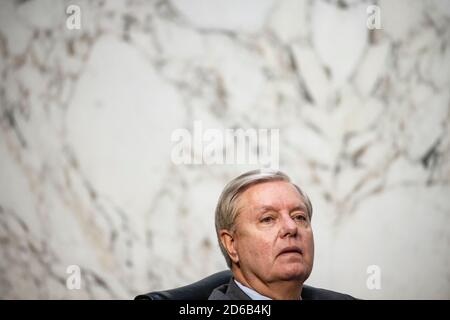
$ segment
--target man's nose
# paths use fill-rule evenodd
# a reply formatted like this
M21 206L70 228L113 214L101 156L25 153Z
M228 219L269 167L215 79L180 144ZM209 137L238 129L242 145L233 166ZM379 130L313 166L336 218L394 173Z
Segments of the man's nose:
M281 220L281 228L280 233L281 231L281 237L292 236L296 236L298 231L297 225L294 220L290 215L283 215L283 216Z

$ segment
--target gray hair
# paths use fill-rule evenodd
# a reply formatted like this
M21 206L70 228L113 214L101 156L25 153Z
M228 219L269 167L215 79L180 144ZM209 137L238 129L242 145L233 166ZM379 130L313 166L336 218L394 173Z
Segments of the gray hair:
M302 191L296 184L292 183L291 179L284 172L268 169L260 169L249 171L235 178L226 185L219 198L215 212L215 227L220 248L225 258L227 264L231 269L231 260L227 252L220 239L220 230L225 229L230 231L234 231L236 218L239 212L237 202L241 194L251 186L270 181L283 181L290 182L298 191L304 200L309 218L312 219L312 205L307 194Z

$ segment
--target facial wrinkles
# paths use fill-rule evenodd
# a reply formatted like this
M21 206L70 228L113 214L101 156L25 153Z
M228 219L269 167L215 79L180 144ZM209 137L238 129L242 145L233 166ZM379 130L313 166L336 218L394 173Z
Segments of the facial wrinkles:
M308 241L308 234L304 239L304 244L300 241L304 232L295 220L288 221L287 219L292 219L296 207L306 207L303 198L291 183L281 183L276 185L272 184L270 189L256 185L255 188L248 189L249 193L243 193L238 201L239 213L236 222L236 236L242 240L246 239L239 251L246 252L245 256L248 260L250 251L253 256L251 260L261 262L256 264L252 263L248 266L260 266L256 270L253 267L243 272L257 278L262 282L270 283L278 281L276 277L272 279L271 275L277 274L283 260L278 260L278 252L288 245L298 245L307 251ZM271 206L275 212L271 213L275 215L276 220L272 226L261 226L260 220L264 214L258 210L261 206ZM285 229L296 227L296 233L289 235ZM250 248L255 244L254 240L258 242L258 247ZM305 208L304 213L307 218L309 218ZM285 186L290 185L289 190ZM238 240L238 245L242 242Z
M286 190L283 185L278 185L269 191L265 189L261 192L256 191L242 198L240 202L241 206L240 207L246 211L245 214L250 216L247 222L250 222L258 224L260 218L264 213L260 211L261 207L267 206L268 207L273 207L274 212L277 216L277 225L280 221L284 224L289 222L283 220L290 218L292 210L298 206L304 206L303 201L298 199L302 197L295 188L290 184L286 183L292 186L292 193L286 194ZM286 226L279 226L279 232L282 232ZM265 199L276 199L272 201L268 201ZM284 215L290 215L289 218L286 216ZM244 209L246 206L247 210Z
M272 259L270 261L270 267L271 269L275 268L277 263L278 253L281 249L289 245L295 245L300 246L299 240L299 236L300 231L297 229L299 228L296 222L292 219L290 211L291 206L293 208L297 207L297 203L292 205L285 209L278 210L276 207L277 212L273 213L275 215L276 221L273 226L268 229L264 230L258 229L258 232L265 232L264 237L265 242L270 251ZM261 217L261 213L258 213L257 215L258 221ZM288 234L287 228L291 230L292 234ZM287 236L290 239L286 239ZM295 231L293 230L295 227Z
M295 188L293 185L287 182L283 182L283 183L272 185L270 190L264 188L262 192L255 192L251 194L250 201L253 205L253 210L256 207L266 205L274 207L279 211L284 209L289 210L299 204L304 206L303 198ZM290 189L290 193L286 193L285 185L288 185ZM267 199L274 199L268 203L267 203ZM300 200L301 203L299 203L299 198Z

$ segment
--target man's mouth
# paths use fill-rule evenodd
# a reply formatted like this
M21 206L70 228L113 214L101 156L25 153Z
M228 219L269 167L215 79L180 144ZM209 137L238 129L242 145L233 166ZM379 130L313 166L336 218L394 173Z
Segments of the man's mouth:
M298 247L294 246L290 246L288 247L284 247L286 248L282 249L278 255L286 254L290 254L295 253L293 254L298 254L302 255L303 254L302 250Z

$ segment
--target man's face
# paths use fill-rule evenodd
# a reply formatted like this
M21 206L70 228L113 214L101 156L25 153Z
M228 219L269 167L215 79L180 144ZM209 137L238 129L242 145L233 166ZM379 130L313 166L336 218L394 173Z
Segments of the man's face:
M305 281L308 277L312 270L314 255L314 245L313 234L304 200L298 191L291 183L283 181L275 181L262 183L252 186L243 193L238 201L240 212L236 219L236 231L234 235L234 246L236 250L239 264L244 275L255 276L266 283L295 280Z

